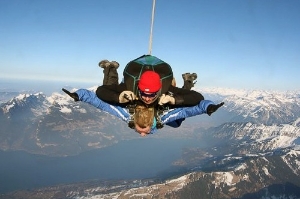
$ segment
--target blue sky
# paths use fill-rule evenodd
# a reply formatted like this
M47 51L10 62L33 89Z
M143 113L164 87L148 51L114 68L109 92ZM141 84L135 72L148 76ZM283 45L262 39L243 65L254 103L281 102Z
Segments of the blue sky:
M285 1L281 0L187 0L156 0L153 34L152 55L157 56L171 65L179 86L183 85L181 74L187 72L196 72L198 76L197 87L219 87L245 89L290 90L299 89L300 81L300 0ZM101 85L103 76L102 70L98 67L98 62L102 59L115 60L120 63L120 74L128 62L144 54L148 54L151 16L153 0L0 0L0 78L17 78L87 82L97 85Z

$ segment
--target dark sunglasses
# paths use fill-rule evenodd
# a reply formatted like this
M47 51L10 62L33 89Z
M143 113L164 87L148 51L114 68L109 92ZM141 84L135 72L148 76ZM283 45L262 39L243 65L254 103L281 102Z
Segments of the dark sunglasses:
M139 90L141 96L145 97L149 97L149 98L157 96L157 92L153 93L146 93L142 91Z

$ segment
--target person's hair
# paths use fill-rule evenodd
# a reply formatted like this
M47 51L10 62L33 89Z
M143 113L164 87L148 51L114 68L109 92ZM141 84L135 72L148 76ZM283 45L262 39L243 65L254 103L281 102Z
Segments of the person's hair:
M141 105L137 105L135 109L134 119L134 123L140 127L143 128L145 128L149 126L151 127L153 123L154 115L154 108L152 107L148 107Z

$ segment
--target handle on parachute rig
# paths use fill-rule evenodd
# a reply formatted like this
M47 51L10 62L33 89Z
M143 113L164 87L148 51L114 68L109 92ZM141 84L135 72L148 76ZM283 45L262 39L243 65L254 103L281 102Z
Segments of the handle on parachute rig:
M135 127L134 120L134 118L136 103L134 103L134 100L132 94L131 95L131 96L126 95L128 94L124 94L124 98L128 100L130 103L125 107L127 107L129 112L130 118L128 122L128 127L132 129L136 128Z
M124 98L128 100L129 102L133 103L134 101L135 100L133 95L131 93L130 96L125 93L124 96Z

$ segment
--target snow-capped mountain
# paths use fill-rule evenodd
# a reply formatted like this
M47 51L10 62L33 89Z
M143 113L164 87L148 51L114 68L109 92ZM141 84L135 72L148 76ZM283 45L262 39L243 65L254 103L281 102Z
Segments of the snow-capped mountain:
M299 124L300 118L295 121L289 124L277 124L269 125L253 123L249 122L245 123L227 123L214 128L209 129L205 130L203 136L208 137L212 137L216 138L215 142L219 141L224 143L229 142L232 144L237 144L240 146L247 145L248 148L247 151L253 153L257 153L265 151L270 151L284 148L295 147L299 146L300 136L300 131ZM244 146L242 150L246 150ZM242 152L246 154L246 151Z
M113 122L115 118L106 113L99 110L85 103L76 103L69 97L61 93L53 93L49 98L42 93L35 94L21 94L5 103L1 104L0 121L2 127L0 135L0 148L3 150L24 150L33 153L51 155L57 155L61 156L77 154L84 151L107 146L117 142L122 139L134 138L129 132L125 124L121 122Z
M208 143L208 148L184 147L181 158L174 162L172 166L179 169L175 174L166 173L161 175L169 177L176 174L182 176L176 179L164 181L157 184L157 179L151 180L144 183L140 181L132 182L120 182L111 187L90 186L85 184L78 188L74 185L72 191L67 192L66 198L109 198L113 197L122 198L134 197L139 198L194 198L201 195L201 198L262 198L263 192L267 198L275 194L274 189L295 190L300 187L299 167L300 133L300 96L298 92L247 91L224 89L202 89L201 91L205 98L219 102L224 101L225 105L210 117L205 115L186 120L180 128L163 128L160 133L151 136L158 139L163 136L170 137L188 137ZM0 120L2 127L0 134L0 146L2 150L24 150L32 153L70 155L74 155L84 151L108 146L122 140L139 138L124 122L115 122L115 118L87 104L80 102L75 102L69 97L62 93L54 93L48 97L41 93L34 94L22 94L1 105ZM289 198L300 198L299 192L295 191ZM181 173L190 173L183 177ZM187 195L192 192L192 196ZM278 184L279 188L274 185Z
M75 154L81 151L99 148L115 143L123 139L133 139L138 137L122 122L114 122L112 116L87 104L80 102L76 102L64 93L60 92L47 97L43 93L27 94L21 94L5 103L1 104L0 121L2 126L0 146L2 150L24 150L33 152L36 151L48 154L53 148L57 149L61 147L65 147L64 142L68 140L69 146ZM224 101L225 105L210 117L206 116L201 116L201 124L196 116L192 120L185 122L179 129L165 128L160 131L164 132L152 137L169 136L172 132L172 136L182 135L186 136L209 137L224 139L229 139L240 144L252 142L248 147L258 151L263 150L268 150L297 145L299 141L300 95L296 92L287 92L285 93L265 91L244 91L225 89L206 90L204 88L202 92L207 99L212 99L217 102ZM208 119L216 121L221 121L221 124L204 130L202 124ZM68 155L67 150L60 148L65 153L62 155ZM89 89L95 90L96 86ZM185 129L185 123L189 125Z
M204 93L204 96L208 99L212 98L218 100L224 100L227 113L226 114L227 121L236 122L249 122L269 125L274 124L278 124L289 123L296 120L300 117L300 92L294 91L287 92L265 91L249 91L243 90L221 89L212 89L210 90L204 89L200 92Z
M13 91L6 91L0 90L0 104L2 103L6 103L7 101L20 94L19 92Z
M163 183L126 190L102 195L114 198L156 198L204 198L214 199L225 198L274 198L278 197L283 198L299 198L300 196L299 188L300 166L300 153L297 151L293 151L283 156L274 158L273 157L250 159L245 162L236 165L231 171L208 172L193 172L175 179L167 180ZM96 189L89 189L89 194L84 194L87 196L78 197L84 199L91 199L96 198L100 195L95 194ZM284 169L284 173L278 174L282 169ZM280 164L281 168L277 168ZM277 183L277 187L273 185Z

